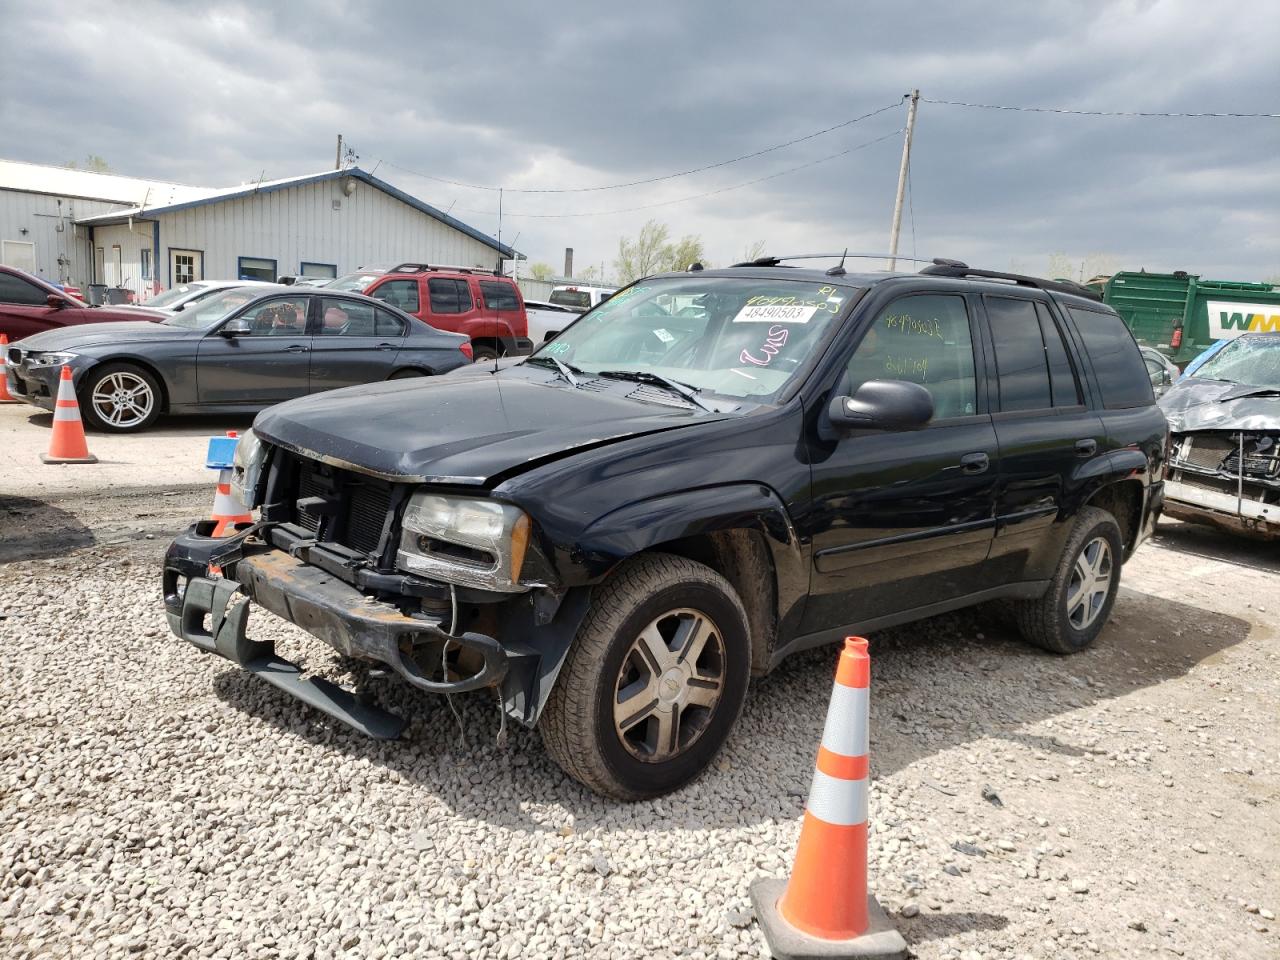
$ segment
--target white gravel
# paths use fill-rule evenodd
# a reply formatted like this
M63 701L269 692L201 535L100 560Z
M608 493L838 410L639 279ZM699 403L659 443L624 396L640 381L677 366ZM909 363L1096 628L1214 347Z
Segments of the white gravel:
M767 957L746 893L752 879L788 870L830 687L834 652L815 650L754 685L740 726L716 768L688 789L659 801L628 806L605 802L569 781L545 756L536 733L514 727L500 749L497 711L483 695L454 698L466 743L447 703L388 680L374 683L389 704L415 713L406 741L381 745L334 725L252 677L169 636L158 600L158 560L162 538L82 549L68 558L0 563L0 955L7 957ZM1275 550L1173 526L1125 572L1129 587L1097 649L1067 660L1026 649L992 613L947 617L873 638L872 880L918 958L1280 956L1280 840L1277 831L1280 665L1273 622L1257 608L1280 584ZM280 650L336 677L347 676L325 646L274 620ZM266 614L249 621L264 636Z

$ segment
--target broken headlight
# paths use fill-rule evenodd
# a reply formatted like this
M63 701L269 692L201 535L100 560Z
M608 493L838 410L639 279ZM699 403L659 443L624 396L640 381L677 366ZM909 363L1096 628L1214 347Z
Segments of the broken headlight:
M412 496L404 513L397 565L404 571L459 585L503 592L521 592L529 588L519 583L530 533L530 518L516 506L486 499L443 496L420 492Z
M267 457L268 448L250 428L241 435L236 446L231 484L232 490L246 508L252 509L257 505L255 498L264 465Z

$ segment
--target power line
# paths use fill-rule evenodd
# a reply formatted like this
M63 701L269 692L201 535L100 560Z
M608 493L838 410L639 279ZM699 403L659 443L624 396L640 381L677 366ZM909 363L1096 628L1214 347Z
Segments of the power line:
M621 209L575 213L547 214L503 212L503 216L536 219L563 219L613 215L647 210L696 200L725 193L794 173L856 152L898 136L905 128L900 128L884 135L827 156L768 175L710 191L660 202ZM462 208L457 208L459 212L482 216L494 216L496 211L486 211Z
M1272 113L1212 112L1171 112L1087 110L1045 107L1033 107L990 104L948 100L940 100L921 97L922 101L933 104L993 110L1090 116L1154 118L1238 118L1261 119L1280 119L1280 114Z
M865 114L781 143L739 156L693 168L660 176L632 181L598 186L570 188L514 188L502 186L475 184L418 172L385 159L379 161L411 175L449 185L471 189L528 194L551 194L596 192L652 184L711 170L754 158L810 140L847 127L900 106L904 98Z

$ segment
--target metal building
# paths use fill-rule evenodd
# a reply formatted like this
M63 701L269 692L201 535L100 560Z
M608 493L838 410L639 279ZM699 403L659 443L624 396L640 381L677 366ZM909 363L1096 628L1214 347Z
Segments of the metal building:
M501 259L519 257L510 247L360 169L353 168L219 189L143 180L0 160L0 262L85 289L92 282L131 289L140 302L175 284L195 279L274 279L281 275L337 276L364 267L408 260L496 268Z

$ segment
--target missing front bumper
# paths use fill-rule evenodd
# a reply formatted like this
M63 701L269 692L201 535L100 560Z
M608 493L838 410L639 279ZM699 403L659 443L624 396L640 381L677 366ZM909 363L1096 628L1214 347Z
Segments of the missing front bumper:
M1237 496L1184 482L1170 480L1165 483L1165 513L1173 518L1210 523L1230 530L1247 532L1267 539L1280 537L1280 505Z
M389 667L414 686L427 692L452 694L501 685L508 671L507 651L492 637L470 632L451 634L437 620L407 616L392 605L378 602L321 569L269 548L235 550L234 562L221 560L228 543L190 534L176 542L165 562L165 610L172 631L203 651L219 655L307 703L369 735L383 739L396 739L405 725L404 719L380 708L356 693L322 678L306 677L299 666L276 655L272 642L249 640L247 629L250 601L301 627L347 656L374 661ZM457 678L447 657L450 650L481 666L473 673ZM232 579L208 576L209 563L225 562ZM424 668L423 653L438 649L438 664Z

